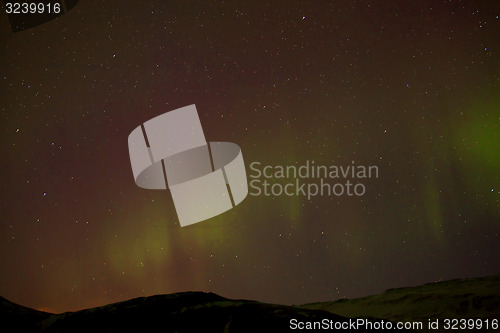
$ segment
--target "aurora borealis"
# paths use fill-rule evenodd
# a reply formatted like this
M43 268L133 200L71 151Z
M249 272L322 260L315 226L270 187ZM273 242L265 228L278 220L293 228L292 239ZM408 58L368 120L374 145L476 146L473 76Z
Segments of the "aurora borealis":
M500 272L500 9L499 1L401 1L219 2L107 1L86 0L58 19L22 32L11 33L6 14L0 15L0 116L2 193L0 199L0 296L26 306L56 312L75 310L142 296L196 290L214 292L226 297L292 304L366 296L388 289L454 278L486 276ZM236 143L241 147L248 177L252 161L266 165L302 165L311 160L318 165L377 165L379 176L364 180L366 194L355 196L250 196L230 211L206 221L181 229L169 191L145 191L134 184L127 147L128 134L143 122L165 112L195 103L207 138Z

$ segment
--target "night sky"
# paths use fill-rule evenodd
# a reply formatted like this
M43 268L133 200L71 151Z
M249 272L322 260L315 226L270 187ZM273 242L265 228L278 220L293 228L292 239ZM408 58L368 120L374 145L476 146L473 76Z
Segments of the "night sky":
M102 305L141 296L197 290L214 292L226 297L292 304L366 296L386 289L457 278L500 274L500 1L381 1L239 2L107 1L83 0L67 14L40 26L13 34L4 11L0 16L0 187L0 296L32 308L60 312ZM248 175L252 175L249 164L257 160L264 165L302 165L308 160L325 165L377 165L380 177L365 180L366 192L363 196L277 196L249 196L232 210L206 221L181 229L169 191L143 190L134 184L126 140L133 129L159 114L195 103L208 141L232 141L241 147Z

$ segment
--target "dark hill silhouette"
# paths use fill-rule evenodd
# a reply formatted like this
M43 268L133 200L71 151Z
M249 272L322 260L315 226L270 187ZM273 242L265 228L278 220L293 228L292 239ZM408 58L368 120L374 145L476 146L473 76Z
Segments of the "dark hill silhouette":
M15 327L14 332L222 332L289 332L290 319L295 318L300 321L319 321L327 319L337 323L349 320L326 311L303 309L297 307L262 303L254 301L242 300L230 300L212 293L194 292L186 292L174 294L135 298L130 300L99 307L73 312L68 312L60 314L51 314L23 307L3 299L1 319L4 327Z
M277 305L245 300L231 300L212 293L190 292L137 298L126 301L80 311L55 314L39 311L18 305L0 297L0 318L3 328L13 328L11 332L184 332L277 332L300 331L290 329L290 319L294 318L303 322L321 321L325 319L334 323L348 322L350 318L370 318L371 322L378 323L392 321L411 321L420 320L426 324L429 318L500 318L500 275L484 278L455 280L415 287L389 290L382 294L359 299L291 306ZM2 333L10 331L2 329Z
M43 312L19 305L9 301L2 297L0 297L0 322L2 323L2 327L6 328L11 327L15 327L16 331L23 332L31 332L38 322L39 324L44 320L54 315L49 313Z
M495 276L466 279L459 279L427 284L416 287L401 288L388 290L382 294L355 299L349 299L332 302L312 303L301 306L310 309L320 309L348 317L368 316L395 321L425 321L429 319L496 318L500 321L500 274Z

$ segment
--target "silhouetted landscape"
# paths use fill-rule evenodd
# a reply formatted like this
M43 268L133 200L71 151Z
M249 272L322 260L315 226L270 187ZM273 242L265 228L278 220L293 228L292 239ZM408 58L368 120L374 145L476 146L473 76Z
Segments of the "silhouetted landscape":
M500 332L500 295L500 0L337 1L252 1L0 0L0 175L0 332L217 332L376 331L404 329L422 333L443 331Z
M426 323L430 319L467 319L474 318L491 319L495 318L500 320L500 274L488 277L465 279L459 279L427 284L416 287L391 289L381 294L355 299L344 299L332 302L325 302L302 305L303 308L324 310L347 317L370 317L395 321L420 321Z
M460 279L423 285L423 286L394 289L389 290L381 294L357 299L307 304L298 306L277 305L245 300L231 300L212 293L196 292L188 292L137 298L126 301L80 311L55 314L34 310L0 298L0 318L4 327L14 327L13 332L264 332L277 332L290 331L290 320L294 318L302 322L312 322L326 319L335 323L349 321L349 318L368 318L372 322L422 321L426 326L428 319L465 318L500 319L500 274L495 276L472 279Z

